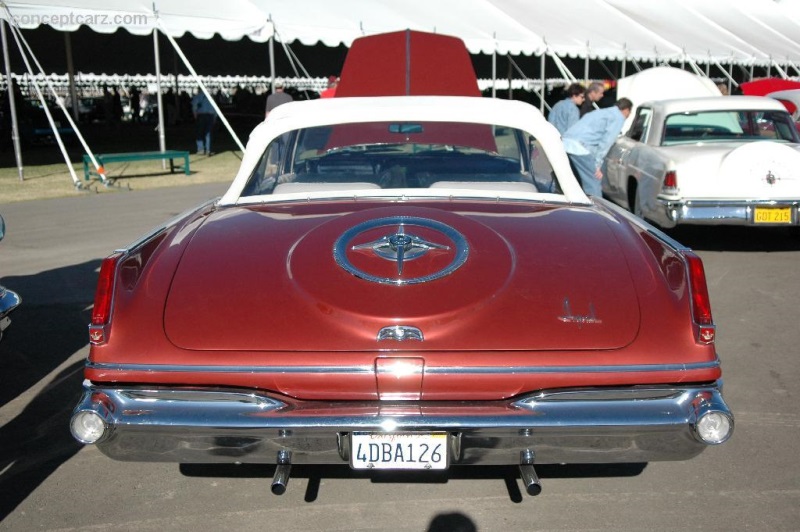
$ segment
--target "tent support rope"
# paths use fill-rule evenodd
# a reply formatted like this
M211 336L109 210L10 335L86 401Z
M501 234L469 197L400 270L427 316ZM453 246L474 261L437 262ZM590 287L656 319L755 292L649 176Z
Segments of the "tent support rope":
M56 139L57 143L66 163L74 184L77 188L81 188L80 182L72 165L60 134L56 126L46 100L36 80L28 58L24 48L20 41L19 31L14 25L10 25L11 32L16 42L22 58L31 77L31 82L41 103L47 119ZM14 20L9 15L9 20Z
M245 150L244 146L236 134L232 127L219 108L216 102L181 49L175 40L166 30L161 20L157 18L157 23L163 33L171 43L176 52L183 62L198 85L205 95L237 145L243 153Z
M85 152L89 157L97 172L104 184L109 184L104 168L100 165L81 132L69 111L64 104L63 101L46 75L42 66L33 52L29 44L20 31L16 30L30 57L43 77L50 91L80 142ZM77 108L77 101L74 101L73 107Z

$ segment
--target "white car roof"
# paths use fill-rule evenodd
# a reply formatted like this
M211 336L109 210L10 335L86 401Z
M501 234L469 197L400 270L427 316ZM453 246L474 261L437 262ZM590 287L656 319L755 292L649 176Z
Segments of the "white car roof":
M666 114L685 112L706 111L749 110L770 110L785 111L785 107L779 102L770 98L758 96L713 96L709 97L674 99L653 101L641 103L640 107L650 107Z
M455 122L496 125L514 128L530 133L539 141L558 176L565 200L572 203L589 204L589 200L572 174L558 131L550 124L535 107L524 102L478 97L439 96L389 96L385 97L368 97L334 98L292 102L280 106L271 111L269 117L252 131L240 169L230 188L220 200L220 204L235 204L264 152L271 141L286 132L309 127L350 123L399 121Z

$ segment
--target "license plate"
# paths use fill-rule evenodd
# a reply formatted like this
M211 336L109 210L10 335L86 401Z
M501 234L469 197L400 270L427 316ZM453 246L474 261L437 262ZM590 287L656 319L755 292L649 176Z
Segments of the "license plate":
M754 224L792 224L792 207L755 207L754 212Z
M442 470L448 467L447 448L447 433L351 433L351 466L355 469L430 470Z

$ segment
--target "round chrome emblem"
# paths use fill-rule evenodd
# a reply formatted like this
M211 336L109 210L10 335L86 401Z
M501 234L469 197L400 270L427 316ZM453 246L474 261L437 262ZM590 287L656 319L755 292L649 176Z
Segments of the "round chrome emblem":
M345 270L359 278L382 284L403 285L423 283L435 280L451 274L466 262L469 248L465 238L458 231L443 223L425 218L400 216L365 221L344 232L335 242L333 252L335 261ZM362 264L357 266L351 258L352 253L376 257L394 263L390 274L366 271L372 269ZM409 263L429 254L441 256L430 271L408 274ZM361 242L359 237L365 233L374 233L367 241Z
M770 170L766 175L765 179L768 184L772 185L776 184L777 178Z

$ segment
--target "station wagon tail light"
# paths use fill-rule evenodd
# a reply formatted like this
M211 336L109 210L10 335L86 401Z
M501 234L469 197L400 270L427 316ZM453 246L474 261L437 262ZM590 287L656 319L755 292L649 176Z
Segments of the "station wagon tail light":
M698 341L705 344L710 344L714 342L715 338L715 327L712 315L709 295L702 260L695 253L686 251L684 255L686 259L689 273L690 292L692 300L692 314L694 322L696 326Z
M678 188L677 175L676 171L672 170L666 172L663 180L662 187L662 193L669 194L678 194Z
M97 345L107 342L108 327L110 320L113 291L116 274L117 266L123 255L122 253L114 253L102 261L99 274L92 313L90 328L90 343Z

